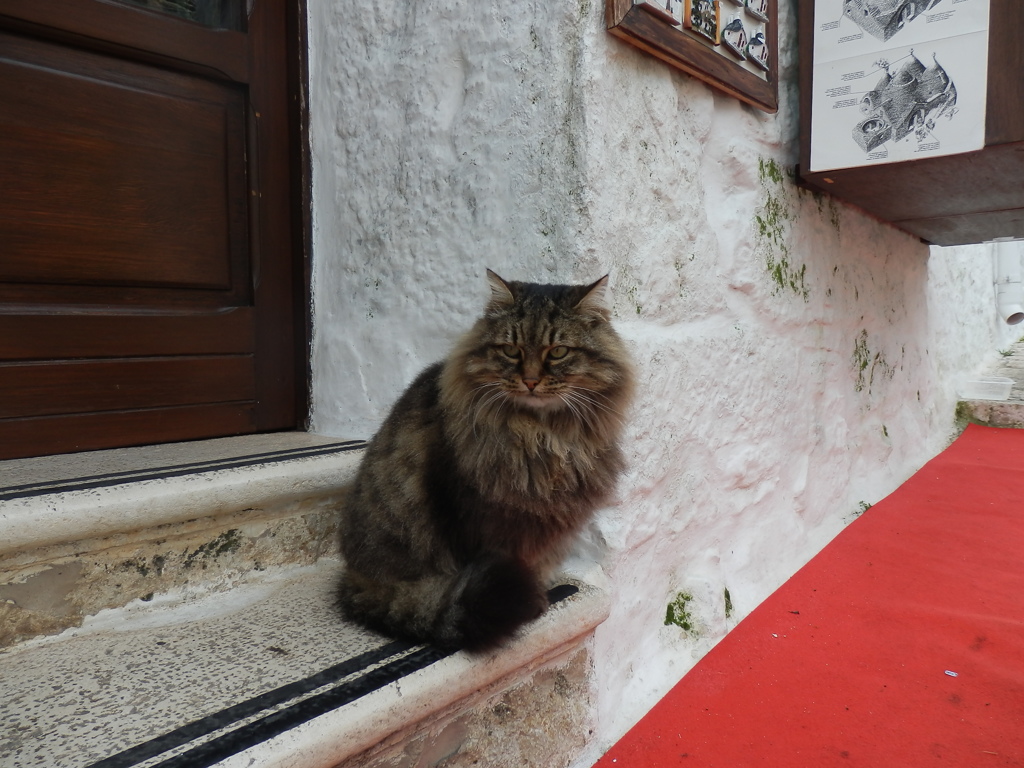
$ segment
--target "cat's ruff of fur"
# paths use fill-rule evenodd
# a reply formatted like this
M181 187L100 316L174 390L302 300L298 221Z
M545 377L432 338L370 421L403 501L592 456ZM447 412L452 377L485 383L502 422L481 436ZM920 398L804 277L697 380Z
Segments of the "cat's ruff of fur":
M447 359L424 370L401 396L368 447L341 514L342 551L346 565L338 596L346 617L390 635L452 648L483 650L499 645L546 609L545 583L595 509L608 497L624 464L618 441L632 389L632 373L625 347L609 322L605 296L607 277L585 287L507 282L488 271L492 294L484 313Z

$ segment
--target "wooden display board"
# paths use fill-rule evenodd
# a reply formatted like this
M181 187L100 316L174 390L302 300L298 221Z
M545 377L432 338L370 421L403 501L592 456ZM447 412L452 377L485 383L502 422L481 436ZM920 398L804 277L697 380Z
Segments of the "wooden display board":
M1024 27L1024 2L1011 0L799 0L801 151L798 175L805 187L832 195L935 245L952 245L1024 237L1024 58L1018 35Z
M706 82L710 85L763 111L773 113L778 109L778 69L777 0L607 0L606 12L608 29L611 33L656 56L671 65Z

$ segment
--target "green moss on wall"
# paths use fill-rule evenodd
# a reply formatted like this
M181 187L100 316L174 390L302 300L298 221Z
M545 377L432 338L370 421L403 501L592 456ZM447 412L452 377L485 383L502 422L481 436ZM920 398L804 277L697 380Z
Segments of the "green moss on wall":
M758 173L764 195L761 206L755 214L754 219L760 251L764 254L766 272L774 286L773 295L790 292L802 298L806 303L809 299L809 290L806 280L806 265L797 265L791 262L789 243L790 225L793 215L790 209L787 187L787 176L773 159L760 158Z
M890 363L881 352L872 352L868 345L869 338L867 330L863 329L856 338L852 357L852 364L855 376L854 388L857 393L866 390L870 393L873 385L877 379L892 380L897 368Z
M678 627L689 633L694 632L694 624L692 616L688 608L689 603L693 601L693 597L690 593L679 592L675 597L667 606L665 620L664 622L666 626L673 625Z
M241 543L240 533L239 529L229 529L214 539L198 547L194 550L186 553L183 565L186 569L206 560L216 558L220 555L238 550Z

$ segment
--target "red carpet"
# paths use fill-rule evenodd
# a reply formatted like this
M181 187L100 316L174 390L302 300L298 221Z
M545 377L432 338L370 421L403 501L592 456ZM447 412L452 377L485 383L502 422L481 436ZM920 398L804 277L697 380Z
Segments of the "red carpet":
M956 768L1024 766L1024 430L973 427L890 496L866 512L738 626L596 765L604 768L675 766L742 768L746 766L812 767L949 766Z

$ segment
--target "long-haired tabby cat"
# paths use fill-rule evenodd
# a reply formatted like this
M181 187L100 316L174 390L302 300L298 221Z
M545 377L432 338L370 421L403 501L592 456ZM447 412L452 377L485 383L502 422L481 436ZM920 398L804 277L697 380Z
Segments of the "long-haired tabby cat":
M368 447L342 512L342 550L346 565L338 596L346 617L393 636L432 643L440 647L485 650L501 644L523 624L539 616L547 608L546 582L598 505L608 497L624 464L618 441L632 389L632 374L626 348L610 323L606 300L607 276L588 286L550 285L506 281L488 270L491 296L484 313L446 359L424 370L401 396Z

